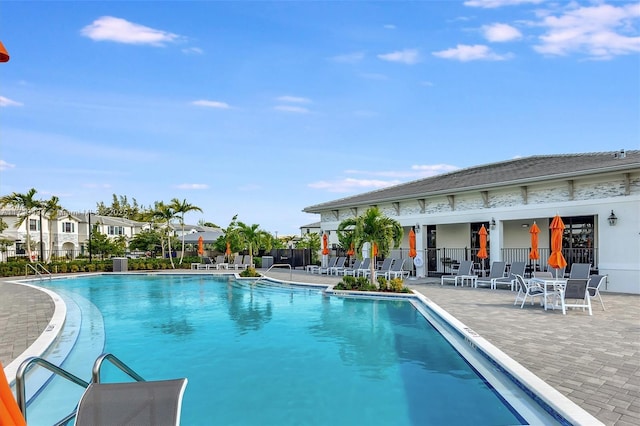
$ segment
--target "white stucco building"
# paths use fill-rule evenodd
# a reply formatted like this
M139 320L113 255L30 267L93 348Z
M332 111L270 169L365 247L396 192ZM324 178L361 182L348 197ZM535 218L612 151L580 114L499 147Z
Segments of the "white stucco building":
M478 231L483 224L489 232L489 258L482 267L488 267L491 260L517 261L527 260L530 247L530 227L535 222L541 230L539 237L540 259L532 267L545 268L549 254L550 220L558 213L565 223L563 251L568 263L591 263L593 269L609 276L605 291L610 291L640 294L640 150L534 156L468 168L379 190L307 207L303 211L321 215L321 232L329 234L329 244L338 244L336 230L342 220L360 215L371 206L376 206L387 216L396 220L404 227L405 233L401 254L407 251L409 229L414 228L417 234L417 251L424 265L415 269L418 276L446 272L450 263L466 259L480 262L475 256L479 247Z

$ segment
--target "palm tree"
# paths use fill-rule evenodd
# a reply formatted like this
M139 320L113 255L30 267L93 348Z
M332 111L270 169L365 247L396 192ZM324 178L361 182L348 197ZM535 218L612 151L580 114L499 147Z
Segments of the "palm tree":
M9 206L21 211L17 216L16 228L20 227L27 220L26 229L26 235L27 251L29 255L29 260L33 261L31 254L31 240L29 230L28 218L32 215L43 210L43 205L41 201L34 198L37 191L32 187L26 194L16 193L0 197L0 209Z
M166 232L168 248L169 256L172 269L175 269L175 267L171 250L171 221L179 217L172 207L163 203L163 202L156 203L156 207L153 213L153 217L157 219L166 224L165 232Z
M67 212L59 203L59 198L56 196L52 196L49 200L45 201L42 205L42 210L46 217L48 221L49 243L49 248L46 261L47 263L50 261L53 251L53 225L58 217L59 214L63 212Z
M185 199L181 202L178 198L173 198L169 206L173 209L175 213L179 215L182 233L182 241L181 254L179 262L180 266L182 264L184 255L185 247L185 237L184 230L185 224L184 219L185 213L193 211L197 211L202 212L202 209L196 206L189 203Z
M248 246L249 255L253 260L253 248L259 248L264 239L269 237L269 235L266 231L260 230L258 224L247 225L241 222L237 222L237 231L241 237L245 245Z
M374 275L375 265L374 246L377 244L379 252L385 255L389 254L391 248L398 248L402 240L403 232L402 226L395 220L384 216L377 207L371 207L361 216L344 220L339 224L338 233L344 233L351 229L354 246L359 253L365 243L370 243L371 271L371 281L374 285Z

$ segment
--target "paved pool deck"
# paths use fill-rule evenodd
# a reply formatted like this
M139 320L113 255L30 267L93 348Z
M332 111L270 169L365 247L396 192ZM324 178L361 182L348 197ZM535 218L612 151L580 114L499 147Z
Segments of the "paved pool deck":
M559 311L545 311L537 305L527 305L522 309L512 304L516 294L508 290L495 290L447 285L441 286L438 279L428 278L404 281L410 288L423 294L592 415L606 425L627 426L640 424L640 295L603 293L606 311L595 300L592 317L580 310L569 310L566 316ZM12 279L0 279L0 360L5 366L23 352L45 329L53 313L53 303L48 295L37 290L8 283ZM323 284L336 284L340 277L314 275L298 270L271 270L267 276L287 281ZM204 274L212 271L197 271Z

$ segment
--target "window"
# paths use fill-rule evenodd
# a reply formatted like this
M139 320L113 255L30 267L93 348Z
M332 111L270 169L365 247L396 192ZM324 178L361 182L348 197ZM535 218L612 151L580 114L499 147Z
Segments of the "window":
M62 225L62 232L65 233L71 233L75 232L75 227L73 222L63 222Z
M36 231L40 230L40 221L36 219L29 219L29 230L32 231Z
M108 229L108 235L124 235L124 227L120 226L109 226Z

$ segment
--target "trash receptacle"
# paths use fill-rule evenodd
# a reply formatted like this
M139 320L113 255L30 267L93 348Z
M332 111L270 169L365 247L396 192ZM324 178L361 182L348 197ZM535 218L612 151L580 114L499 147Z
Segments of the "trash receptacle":
M267 269L273 265L274 261L274 260L273 256L262 256L262 268Z
M128 270L128 260L125 256L124 258L120 257L114 257L113 260L113 272L127 272Z

